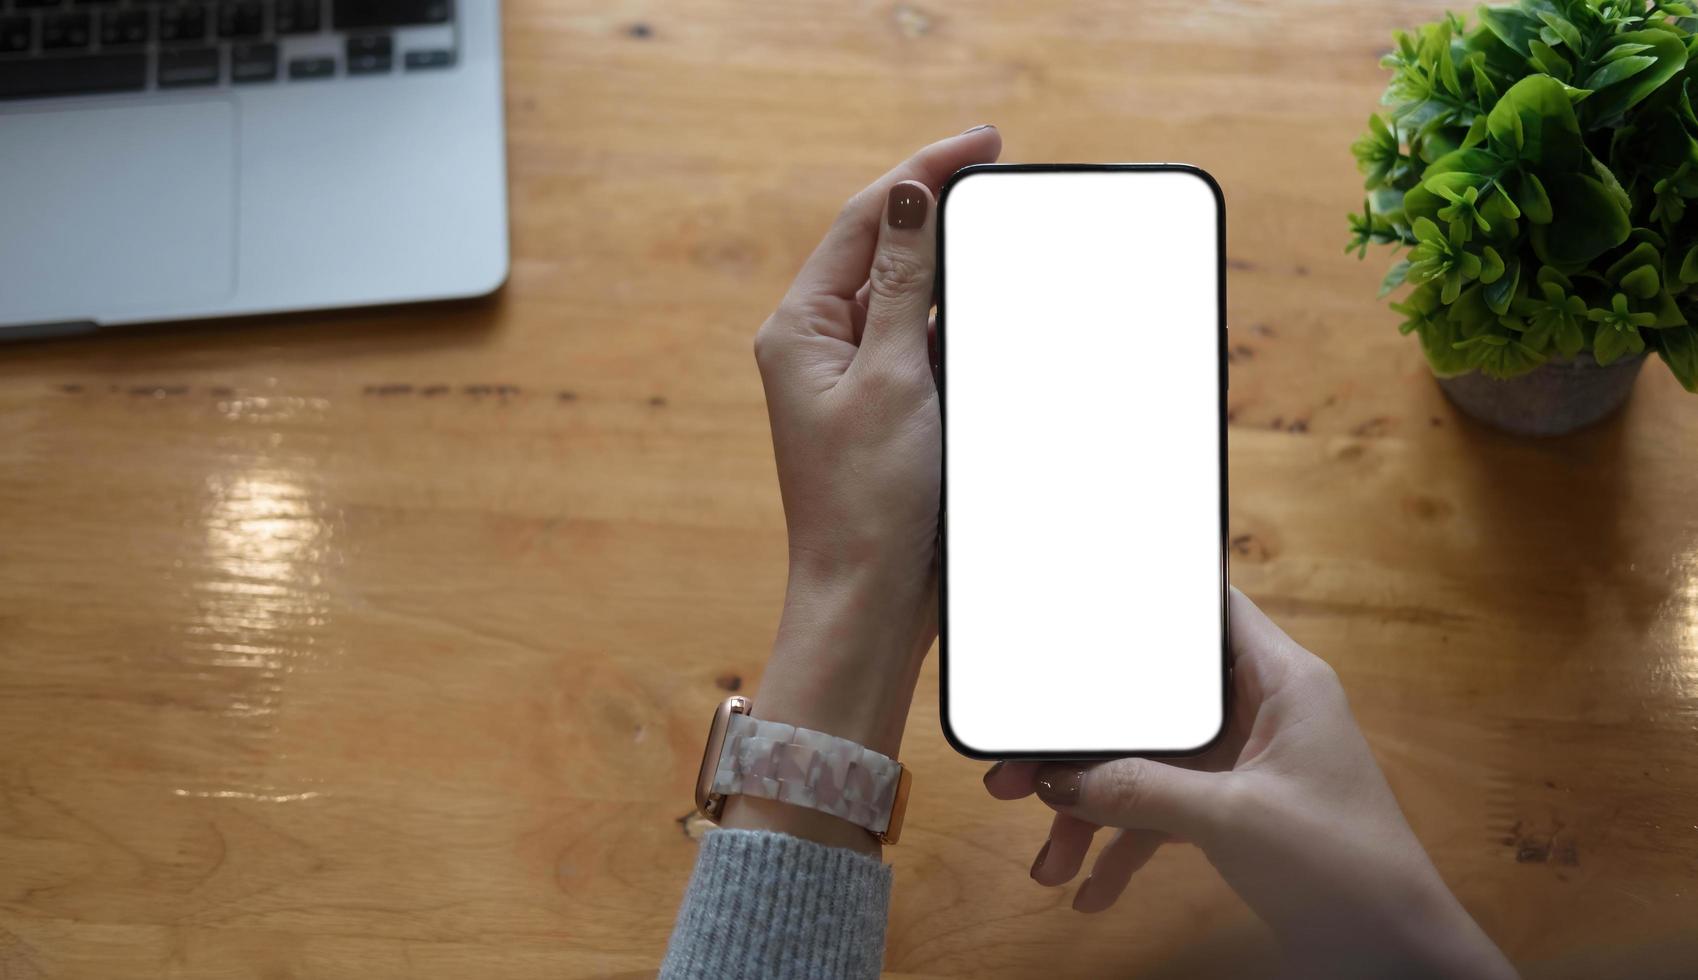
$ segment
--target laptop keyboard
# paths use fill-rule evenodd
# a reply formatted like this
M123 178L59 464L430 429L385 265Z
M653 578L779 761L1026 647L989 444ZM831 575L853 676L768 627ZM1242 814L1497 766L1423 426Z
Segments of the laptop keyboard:
M210 3L179 0L0 0L0 100L229 85L290 84L337 78L441 70L456 62L453 0L219 0Z

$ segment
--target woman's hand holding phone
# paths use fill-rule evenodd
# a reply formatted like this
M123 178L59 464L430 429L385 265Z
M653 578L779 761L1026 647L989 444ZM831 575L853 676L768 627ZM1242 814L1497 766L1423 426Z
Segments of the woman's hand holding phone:
M850 199L755 338L755 352L765 389L789 539L789 578L780 629L755 702L757 716L830 733L896 757L922 660L937 633L937 523L940 485L941 422L928 347L928 320L936 268L936 191L957 169L997 159L1002 139L994 127L980 127L926 147ZM773 829L868 853L879 845L863 829L808 809L732 795L721 824L728 827Z
M1035 881L1056 887L1074 878L1098 828L1116 829L1073 901L1080 911L1102 911L1117 902L1133 873L1166 841L1184 841L1199 845L1227 882L1273 930L1292 955L1291 969L1332 975L1514 977L1515 971L1447 889L1405 819L1350 711L1338 677L1327 664L1297 644L1235 588L1229 605L1235 676L1233 708L1226 737L1201 757L1174 762L1129 758L1093 765L1013 763L994 766L984 781L994 797L1014 800L1034 793L1057 813L1031 872Z

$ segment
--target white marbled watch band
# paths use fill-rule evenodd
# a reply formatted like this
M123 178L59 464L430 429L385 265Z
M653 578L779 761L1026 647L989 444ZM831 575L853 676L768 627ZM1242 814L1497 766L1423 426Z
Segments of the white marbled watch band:
M742 713L730 717L711 792L749 795L814 809L847 820L875 834L883 834L888 828L902 768L898 762L848 740L783 723L761 720Z

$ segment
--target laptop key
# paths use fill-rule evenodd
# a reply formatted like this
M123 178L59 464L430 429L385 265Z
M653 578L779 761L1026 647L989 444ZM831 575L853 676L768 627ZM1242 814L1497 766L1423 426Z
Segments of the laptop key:
M151 16L146 9L129 9L102 12L100 24L100 39L103 47L117 47L143 44L148 41L151 33Z
M320 28L320 0L276 0L274 11L274 28L276 33L281 35L307 33L316 33Z
M211 47L165 49L160 51L157 73L158 84L161 88L212 85L219 81L221 70L219 49Z
M333 0L333 25L336 30L343 31L444 23L449 20L452 12L451 0Z
M27 60L0 60L0 99L9 99L140 90L146 85L147 58L145 53L122 53L89 56L55 57Z
M0 16L0 54L29 51L33 42L33 21L30 16Z
M278 46L273 43L238 43L231 46L231 80L238 83L276 80L278 74Z
M393 39L386 35L351 36L346 43L347 70L349 74L363 74L388 73L392 67Z
M294 59L289 62L289 78L294 79L313 79L334 77L335 71L335 60L330 57L308 57Z
M41 32L41 42L43 50L75 49L88 47L91 39L91 28L90 15L86 13L62 13L49 15L43 18Z
M177 5L159 10L158 33L159 39L163 42L194 42L203 41L207 34L207 12L205 7L200 5Z
M407 71L445 68L452 66L454 59L452 50L421 50L405 52L404 65Z
M264 25L264 12L262 4L255 0L226 0L219 6L218 17L218 35L224 38L257 36L262 33Z

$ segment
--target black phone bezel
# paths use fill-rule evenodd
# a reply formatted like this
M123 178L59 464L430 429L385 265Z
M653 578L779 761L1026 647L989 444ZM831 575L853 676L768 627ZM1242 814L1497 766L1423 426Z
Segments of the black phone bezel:
M1229 616L1227 406L1228 380L1227 350L1225 198L1217 181L1203 168L1179 163L1119 164L976 164L958 170L945 181L938 194L936 340L938 356L936 379L942 423L942 453L940 467L938 638L940 667L939 717L945 740L960 754L976 760L1096 760L1129 757L1168 758L1196 756L1217 745L1227 732L1231 711L1232 665ZM945 212L950 192L964 180L975 175L1070 172L1163 172L1180 172L1199 178L1210 189L1216 203L1217 377L1217 415L1219 458L1219 554L1221 662L1221 726L1211 738L1196 747L1164 750L1111 749L1010 752L984 751L969 745L956 735L949 716L948 533L948 438L946 328ZM1063 687L1054 696L1066 697Z

